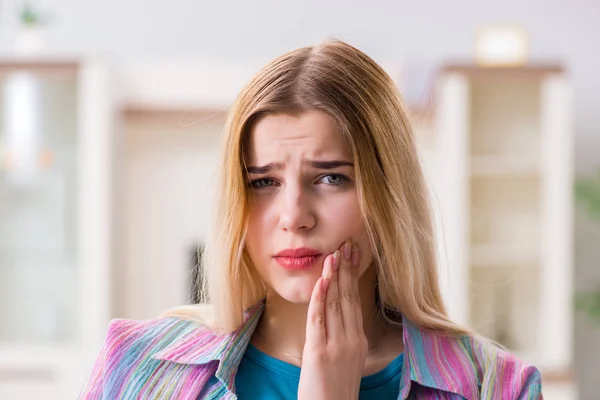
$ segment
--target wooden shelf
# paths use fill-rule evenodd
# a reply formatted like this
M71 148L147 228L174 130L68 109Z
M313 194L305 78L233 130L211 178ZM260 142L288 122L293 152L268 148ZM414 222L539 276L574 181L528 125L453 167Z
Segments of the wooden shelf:
M526 247L519 247L514 245L492 244L476 244L472 246L470 256L470 265L475 268L508 267L534 267L540 263L540 256L530 249Z
M526 80L539 79L549 74L559 74L564 73L564 69L562 65L555 63L542 63L530 64L519 66L486 66L469 63L454 63L444 65L440 70L440 74L449 73L458 73L467 75L471 79L487 81L494 79L507 79L516 78Z
M538 157L532 156L515 156L493 155L479 155L471 157L471 175L477 177L510 176L529 176L539 174L541 171L540 161Z

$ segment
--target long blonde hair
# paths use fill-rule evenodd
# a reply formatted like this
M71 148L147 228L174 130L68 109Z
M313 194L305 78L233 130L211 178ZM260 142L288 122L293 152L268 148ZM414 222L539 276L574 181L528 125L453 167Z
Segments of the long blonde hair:
M204 257L202 297L203 302L210 302L213 310L209 325L218 330L231 331L243 324L243 311L264 299L266 288L245 249L245 240L248 211L248 193L246 185L244 157L245 141L254 123L266 114L281 113L298 114L308 110L319 110L331 116L352 149L356 174L358 196L378 275L378 300L384 316L401 314L418 326L448 334L461 334L467 331L448 319L439 288L434 234L428 194L406 109L393 81L379 65L361 51L341 41L330 40L316 46L297 49L280 56L265 66L240 93L230 113L226 130L214 221Z

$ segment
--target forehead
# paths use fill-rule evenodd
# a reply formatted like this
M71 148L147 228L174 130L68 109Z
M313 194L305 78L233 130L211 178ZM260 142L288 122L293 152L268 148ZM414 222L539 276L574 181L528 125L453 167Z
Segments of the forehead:
M246 157L251 164L263 162L280 161L284 158L302 157L314 159L328 157L351 159L350 147L337 128L332 117L322 111L308 111L297 115L287 114L270 114L260 119L253 127L249 133Z

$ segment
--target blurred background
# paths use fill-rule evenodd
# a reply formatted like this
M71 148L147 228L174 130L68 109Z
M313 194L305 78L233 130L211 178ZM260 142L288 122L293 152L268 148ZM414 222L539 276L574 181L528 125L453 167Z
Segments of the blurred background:
M225 116L238 91L265 62L286 51L337 36L366 52L387 70L405 98L430 186L440 241L441 283L451 317L491 337L543 370L546 399L600 399L600 100L600 2L594 0L416 1L233 1L205 2L188 0L20 1L0 1L0 399L75 399L97 355L111 318L151 319L170 307L195 301L193 280L207 230Z

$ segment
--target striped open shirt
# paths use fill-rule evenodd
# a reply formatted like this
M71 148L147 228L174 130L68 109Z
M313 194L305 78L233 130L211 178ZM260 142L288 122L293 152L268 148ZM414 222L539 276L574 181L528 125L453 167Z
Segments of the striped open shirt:
M239 330L229 334L217 334L204 325L184 319L168 317L139 321L117 319L111 322L104 346L80 395L80 399L92 400L101 399L119 400L142 399L237 399L235 385L236 371L262 312L262 306L255 306L246 313L245 322ZM510 354L469 336L454 338L421 329L404 318L403 322L404 358L398 399L487 399L492 400L541 399L541 375L535 367L525 364Z

